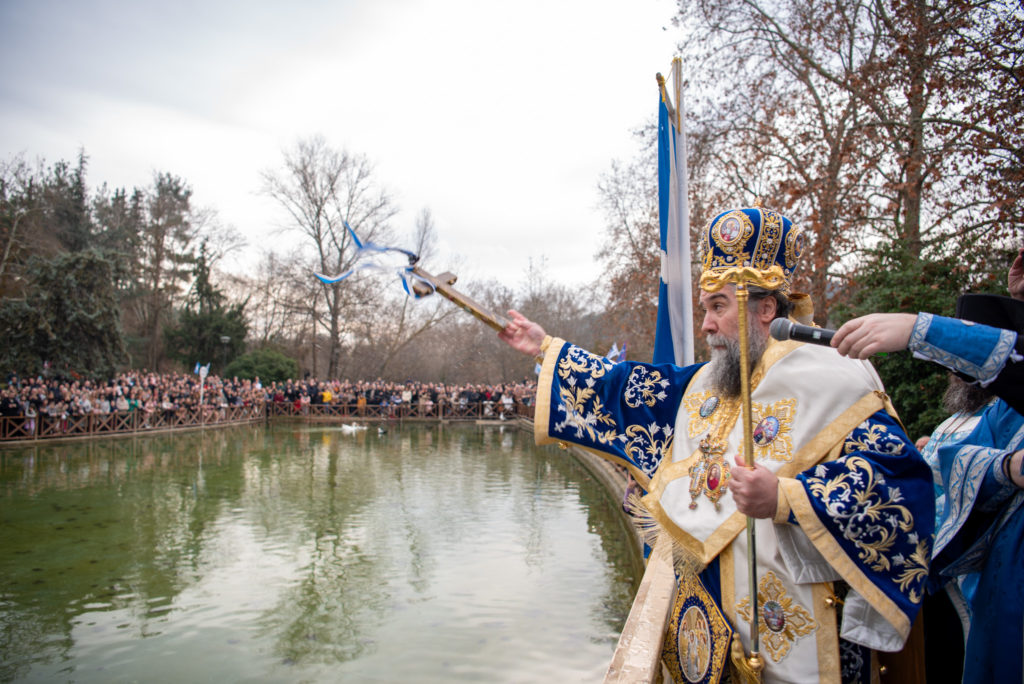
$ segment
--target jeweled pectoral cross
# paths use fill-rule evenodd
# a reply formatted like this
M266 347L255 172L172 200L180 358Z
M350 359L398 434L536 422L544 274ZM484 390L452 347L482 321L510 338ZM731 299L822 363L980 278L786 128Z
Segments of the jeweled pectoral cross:
M697 508L697 501L702 493L713 502L716 511L720 510L719 501L728 491L728 483L731 478L730 466L724 458L725 449L724 445L712 443L709 437L705 437L700 443L699 447L701 454L698 461L690 467L689 474L691 479L689 489L691 500L689 507L692 510Z

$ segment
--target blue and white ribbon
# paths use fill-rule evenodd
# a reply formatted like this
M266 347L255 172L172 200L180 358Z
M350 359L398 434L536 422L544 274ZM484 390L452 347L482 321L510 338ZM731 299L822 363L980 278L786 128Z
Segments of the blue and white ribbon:
M365 270L395 271L401 280L406 293L415 297L420 298L410 284L413 280L425 283L432 293L435 289L432 283L412 272L419 256L409 250L399 247L381 245L371 242L364 242L360 240L355 232L345 221L344 226L349 233L356 247L355 256L355 265L344 273L334 276L329 276L319 273L313 273L320 281L326 284L333 284L343 281L358 271ZM408 256L408 265L402 268L396 268L379 263L376 258L390 252L396 252Z

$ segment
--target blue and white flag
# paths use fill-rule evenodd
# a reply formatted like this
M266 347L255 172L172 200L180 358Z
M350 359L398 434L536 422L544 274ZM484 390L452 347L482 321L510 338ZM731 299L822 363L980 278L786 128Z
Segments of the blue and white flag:
M626 344L625 341L620 349L617 343L614 343L611 349L606 353L605 358L612 363L619 363L626 360Z
M196 362L193 372L195 374L199 374L200 370L200 363Z
M687 185L686 149L682 95L682 74L681 59L673 59L669 83L660 83L658 151L659 183L659 208L661 263L661 277L659 291L659 301L653 363L694 364L694 339L692 301L691 258Z

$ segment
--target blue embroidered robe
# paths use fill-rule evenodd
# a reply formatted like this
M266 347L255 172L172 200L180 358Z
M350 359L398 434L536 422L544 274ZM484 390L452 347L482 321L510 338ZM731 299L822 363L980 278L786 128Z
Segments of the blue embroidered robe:
M975 430L960 443L942 446L938 451L941 473L946 489L946 511L936 536L933 578L939 585L956 578L970 587L970 592L959 596L961 612L966 608L964 682L995 682L1024 681L1024 505L1024 491L1016 487L1003 471L1003 460L1015 451L1024 447L1024 418L1000 399L983 414Z
M945 585L962 618L966 643L963 682L1024 682L1024 527L1024 492L1009 481L1003 468L1004 460L1024 445L1024 417L1000 398L984 410L973 429L967 434L939 446L931 464L945 495L936 536L931 580L933 589ZM986 384L996 379L1008 363L1015 363L1014 347L1019 338L1015 332L923 313L918 316L909 347L918 357L931 360Z
M833 350L792 342L771 342L751 378L755 459L780 477L778 510L775 520L756 520L759 617L758 632L766 662L764 681L869 681L870 648L898 650L905 640L920 604L928 569L934 520L930 470L888 410L881 384L869 364L840 357ZM718 681L725 670L729 639L735 630L749 650L750 592L746 577L745 517L737 512L726 487L720 502L690 490L692 469L701 462L699 443L714 436L725 457L717 467L715 481L728 482L728 467L742 447L738 403L716 398L701 367L609 362L556 338L547 350L539 377L535 430L538 443L557 441L577 444L625 467L649 493L643 500L649 514L678 551L676 565L694 568L700 575L683 572L665 648L667 667L679 681ZM840 579L849 587L840 627L834 591Z

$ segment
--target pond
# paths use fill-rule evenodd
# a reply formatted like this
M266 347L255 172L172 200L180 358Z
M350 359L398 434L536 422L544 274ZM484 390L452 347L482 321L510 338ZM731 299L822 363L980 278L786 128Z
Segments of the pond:
M642 572L617 502L566 451L533 445L531 434L508 426L442 425L354 431L295 423L0 449L0 681L437 682L602 681Z

